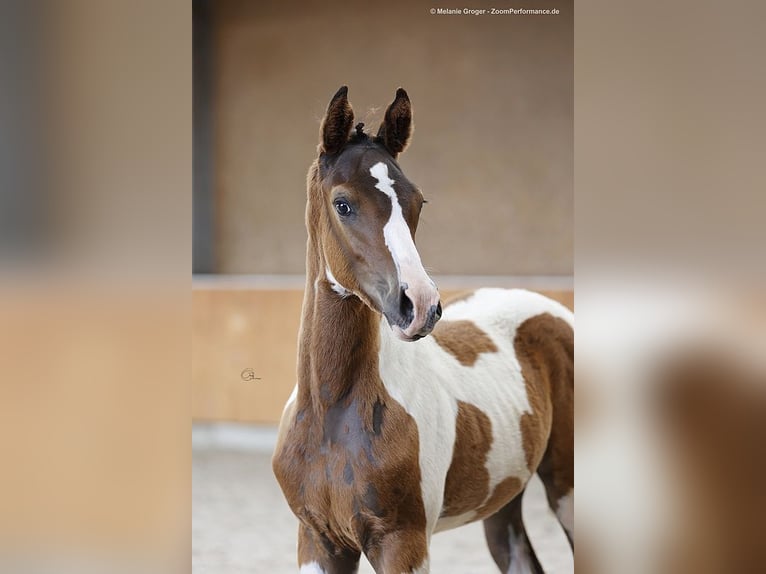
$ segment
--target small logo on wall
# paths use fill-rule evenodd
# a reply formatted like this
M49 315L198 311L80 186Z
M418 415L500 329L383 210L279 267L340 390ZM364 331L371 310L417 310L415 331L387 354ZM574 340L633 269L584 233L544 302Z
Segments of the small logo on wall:
M247 382L257 380L261 380L261 378L256 376L254 370L248 367L241 372L240 376L242 380Z

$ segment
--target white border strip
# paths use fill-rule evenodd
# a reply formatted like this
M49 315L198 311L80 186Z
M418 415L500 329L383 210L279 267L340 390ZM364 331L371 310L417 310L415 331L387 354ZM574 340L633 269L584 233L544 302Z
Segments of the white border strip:
M431 275L439 288L452 290L461 289L475 289L481 287L523 288L537 290L556 290L569 291L574 289L574 278L570 275L501 276L487 275ZM192 276L192 289L197 290L268 290L289 289L302 290L305 286L305 275L224 274L215 275L197 274Z

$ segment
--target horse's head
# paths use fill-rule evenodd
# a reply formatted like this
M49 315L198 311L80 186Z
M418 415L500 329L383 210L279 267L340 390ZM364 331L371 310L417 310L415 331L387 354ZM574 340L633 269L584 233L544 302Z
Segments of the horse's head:
M309 199L307 223L311 239L318 248L323 269L318 269L339 296L356 296L372 309L382 314L398 337L404 340L413 341L428 335L440 317L442 311L437 288L424 269L414 242L414 237L424 200L422 193L403 173L396 159L408 144L412 130L412 109L407 93L399 88L375 137L367 135L360 123L354 131L354 117L345 85L332 98L320 130L319 156L309 174Z

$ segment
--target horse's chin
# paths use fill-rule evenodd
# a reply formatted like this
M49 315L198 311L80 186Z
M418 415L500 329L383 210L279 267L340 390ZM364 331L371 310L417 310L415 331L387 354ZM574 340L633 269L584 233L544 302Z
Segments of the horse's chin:
M414 342L419 340L423 338L429 334L416 334L412 336L407 335L399 326L395 325L390 327L394 334L399 340L407 342Z

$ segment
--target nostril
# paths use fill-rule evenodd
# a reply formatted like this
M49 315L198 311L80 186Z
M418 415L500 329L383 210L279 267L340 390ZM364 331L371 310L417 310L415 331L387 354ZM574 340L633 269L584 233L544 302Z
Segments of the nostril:
M408 296L405 293L404 289L401 289L400 294L400 303L399 307L400 315L403 319L405 328L410 325L414 317L414 307L412 302Z
M441 318L442 314L442 305L440 301L439 302L437 306L435 315L437 320Z

